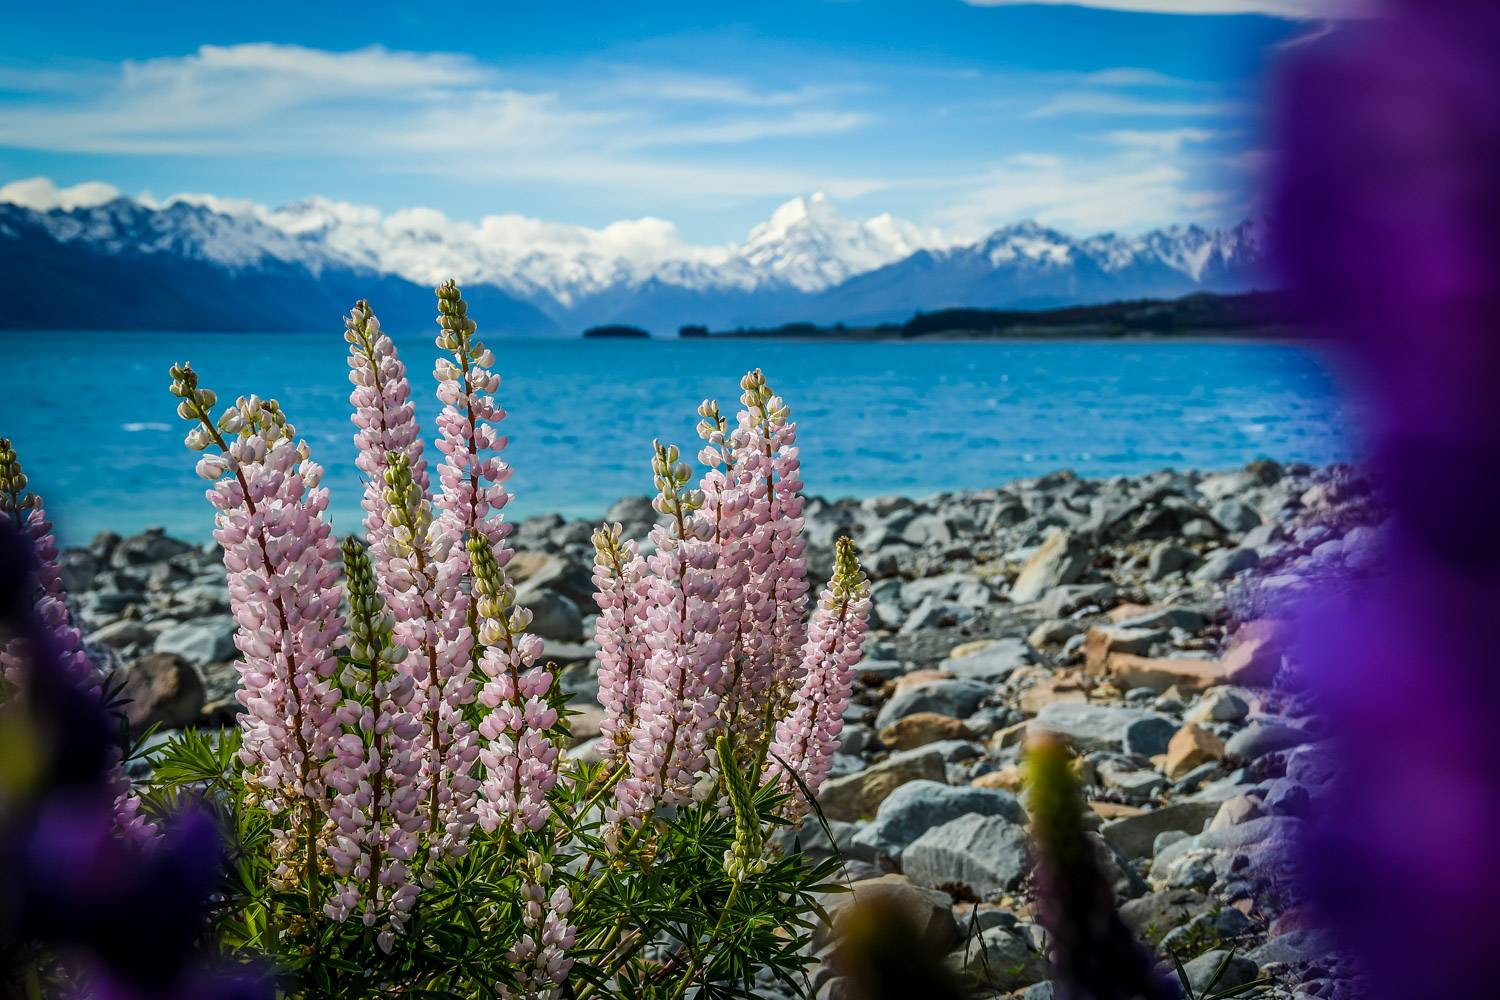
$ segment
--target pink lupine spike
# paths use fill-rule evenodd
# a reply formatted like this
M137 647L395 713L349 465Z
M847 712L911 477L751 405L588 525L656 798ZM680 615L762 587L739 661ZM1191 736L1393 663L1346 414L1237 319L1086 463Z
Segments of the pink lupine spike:
M479 665L487 679L477 698L487 712L478 730L487 741L478 756L486 771L478 804L478 823L490 833L506 825L517 835L542 828L551 816L546 796L556 784L560 750L548 733L559 716L546 700L554 678L551 672L534 664L542 649L541 639L524 631L531 618L529 610L514 606L514 588L499 566L484 536L472 535L467 546L473 565L476 608L480 621L480 640L485 649Z
M599 702L605 710L601 724L600 759L611 765L623 758L630 745L636 725L643 678L649 653L643 634L648 587L646 563L633 539L623 538L621 524L598 528L592 535L596 553L593 577L596 588L595 601L601 609L596 622L596 640L599 646Z
M838 540L833 578L821 594L809 628L802 656L803 676L792 695L790 712L778 722L770 749L766 780L781 782L783 790L794 796L789 812L800 816L808 807L796 783L787 774L786 767L800 776L810 792L816 792L827 776L843 722L842 716L851 690L870 607L868 583L855 558L853 542L847 538Z
M77 629L73 626L61 577L56 541L40 495L28 491L28 483L10 440L0 437L0 518L9 515L22 535L30 539L36 560L36 585L31 598L39 618L52 637L58 660L74 688L98 702L104 698L101 682ZM106 766L105 778L113 795L114 832L126 840L143 847L153 845L159 838L158 828L140 813L140 804L123 769L120 750L115 747ZM0 642L0 676L13 687L19 687L22 681L20 666L25 653L20 638Z
M403 661L417 688L414 709L423 724L416 751L422 763L417 776L418 794L426 801L429 844L439 854L455 854L471 826L477 783L468 775L477 743L461 708L472 701L472 637L467 596L461 588L461 574L450 558L463 536L441 517L435 517L425 461L406 374L393 343L381 330L366 301L359 302L346 320L346 339L351 345L350 365L359 468L366 473L365 517L379 587L393 613L396 639L414 654Z
M805 615L807 590L802 523L803 502L795 424L789 420L789 408L770 390L760 369L748 373L741 381L743 409L739 412L732 444L736 471L743 479L746 493L744 563L749 567L743 631L755 637L753 646L747 650L741 685L749 701L743 711L758 719L767 703L782 704L798 683L801 669L800 654L806 635Z
M630 772L617 787L612 820L637 826L654 804L673 805L689 801L696 776L706 768L722 669L717 608L718 584L713 572L719 558L711 524L698 513L703 504L702 492L688 489L692 470L679 460L679 450L656 443L653 467L659 494L653 504L665 518L650 533L657 550L648 560L651 576L645 638L649 651L636 728L628 755Z
M299 885L311 892L317 878L317 855L322 852L323 770L342 732L337 714L341 696L334 679L342 622L334 540L325 518L328 490L319 488L322 473L274 400L241 397L214 423L211 412L217 397L198 387L196 374L186 365L173 367L173 394L180 397L179 414L194 424L186 443L197 451L215 444L221 452L199 462L199 474L212 482L206 494L216 510L215 537L223 547L233 614L240 628L235 641L245 656L236 664L244 683L236 697L247 710L240 718L243 735L240 757L247 769L246 784L270 812L288 817L272 834L281 858L272 880L279 886Z
M501 996L523 1000L556 1000L574 962L565 952L575 944L576 928L566 919L574 904L567 887L560 885L548 895L547 886L553 876L553 866L533 850L527 856L525 879L520 889L523 901L522 918L526 931L507 952L506 959L521 969L520 990L501 985Z
M323 908L328 917L341 921L359 913L368 927L382 920L399 932L417 893L408 862L418 854L417 822L422 806L418 776L421 760L415 739L422 727L406 709L413 696L412 676L395 668L410 651L392 638L394 621L379 593L372 564L364 548L351 537L342 546L350 609L350 661L341 678L346 696L338 715L344 730L334 758L325 765L324 779L336 793L328 812L334 828L327 851L340 882Z

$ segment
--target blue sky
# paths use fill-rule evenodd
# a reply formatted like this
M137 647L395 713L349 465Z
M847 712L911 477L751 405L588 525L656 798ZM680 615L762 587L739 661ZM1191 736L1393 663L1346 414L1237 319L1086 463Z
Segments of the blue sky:
M61 186L99 179L130 193L200 192L278 205L314 194L381 208L432 207L460 220L507 212L596 227L624 217L660 216L693 243L733 242L788 198L822 189L855 218L885 213L974 234L1029 216L1074 232L1135 231L1170 222L1231 223L1253 210L1257 171L1266 159L1258 108L1261 70L1276 48L1324 29L1312 16L1332 0L1087 0L1089 6L1016 4L1005 0L871 0L727 3L615 1L596 3L321 3L233 5L13 4L0 37L0 183L42 174Z

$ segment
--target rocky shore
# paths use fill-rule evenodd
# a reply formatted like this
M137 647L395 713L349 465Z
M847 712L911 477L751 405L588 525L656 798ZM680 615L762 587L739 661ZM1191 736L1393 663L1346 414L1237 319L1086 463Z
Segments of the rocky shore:
M828 898L834 926L818 942L828 956L815 981L820 998L845 995L833 955L840 912L854 900L877 899L909 911L958 970L990 994L1050 998L1033 910L1021 753L1028 732L1056 732L1078 753L1077 773L1087 788L1099 854L1112 872L1123 919L1158 954L1178 953L1199 989L1228 950L1236 955L1218 989L1265 975L1276 998L1356 996L1359 982L1298 896L1287 852L1325 797L1334 769L1316 707L1288 645L1285 618L1300 596L1377 572L1382 506L1358 470L1257 461L1241 470L1209 474L1169 472L1086 482L1065 471L989 489L923 497L807 502L809 575L826 579L837 537L854 537L872 582L873 622L833 775L818 796L834 841L811 822L800 833L805 851L842 853L853 892ZM155 530L123 539L110 533L62 554L64 580L91 650L124 684L129 722L136 728L230 725L237 711L234 632L218 551ZM518 522L509 571L577 706L575 755L589 754L597 726L590 535L596 522L545 515ZM643 540L655 517L646 498L626 498L604 515Z

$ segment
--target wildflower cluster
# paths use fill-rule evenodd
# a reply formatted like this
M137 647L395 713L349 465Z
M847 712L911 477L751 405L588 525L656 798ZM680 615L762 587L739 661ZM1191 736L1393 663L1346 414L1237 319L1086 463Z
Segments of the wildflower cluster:
M210 738L187 731L154 753L155 780L140 804L116 767L120 832L143 840L190 796L216 811L231 860L202 941L227 963L269 955L278 990L295 995L354 997L410 993L546 999L619 989L624 995L682 997L694 983L736 981L748 992L760 970L795 986L831 865L767 849L769 827L798 821L827 772L870 602L850 544L840 543L836 572L807 623L798 455L788 409L758 370L746 376L733 421L711 401L700 406L701 477L675 445L653 444L656 523L647 552L616 523L594 532L600 719L596 761L568 756L570 709L510 573L507 479L494 353L482 343L457 286L438 287L436 476L430 474L405 364L365 300L344 319L365 539L334 536L322 469L277 401L248 394L223 407L188 363L171 367L171 388L215 516L239 647L239 726ZM72 673L99 690L78 634L69 624L49 526L7 442L0 441L0 509L34 540L42 565L37 603ZM20 649L10 640L0 654L8 691Z

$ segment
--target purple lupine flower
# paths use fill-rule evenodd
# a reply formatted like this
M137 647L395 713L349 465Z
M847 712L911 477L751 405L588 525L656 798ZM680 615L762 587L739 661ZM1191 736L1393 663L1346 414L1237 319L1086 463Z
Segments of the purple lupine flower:
M7 517L33 547L34 574L17 578L32 580L30 598L55 647L58 667L81 693L102 703L103 692L99 677L85 649L79 631L73 626L61 578L56 541L40 495L28 491L28 482L9 439L0 439L0 520ZM109 750L108 781L113 792L115 825L119 834L143 846L151 844L158 836L157 828L140 813L140 804L123 769L121 749L114 747ZM0 678L14 689L22 690L22 665L26 658L25 639L17 635L0 643Z
M1385 557L1388 575L1348 604L1304 611L1301 658L1321 700L1338 753L1335 794L1315 824L1302 864L1317 903L1361 961L1372 997L1479 996L1493 988L1489 956L1493 904L1500 882L1491 841L1500 824L1500 746L1493 734L1500 703L1487 630L1500 590L1500 526L1491 509L1500 479L1500 341L1494 331L1500 292L1500 7L1485 0L1409 0L1392 5L1388 18L1342 27L1321 42L1301 47L1281 84L1282 163L1276 194L1279 258L1319 321L1346 348L1369 404L1375 471L1394 511ZM1394 900L1417 920L1426 948L1412 940L1413 924L1393 914Z

